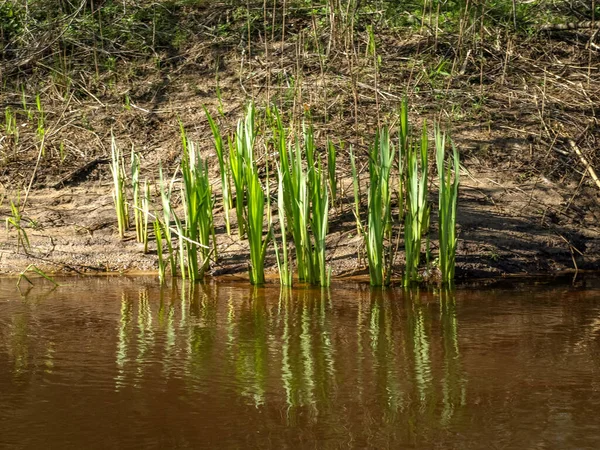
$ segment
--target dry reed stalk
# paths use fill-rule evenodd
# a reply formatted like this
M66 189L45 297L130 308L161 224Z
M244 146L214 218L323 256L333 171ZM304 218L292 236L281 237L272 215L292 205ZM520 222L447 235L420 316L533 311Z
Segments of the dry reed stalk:
M585 157L581 151L573 140L569 139L568 141L569 145L579 158L582 163L592 179L600 190L600 181L594 169Z

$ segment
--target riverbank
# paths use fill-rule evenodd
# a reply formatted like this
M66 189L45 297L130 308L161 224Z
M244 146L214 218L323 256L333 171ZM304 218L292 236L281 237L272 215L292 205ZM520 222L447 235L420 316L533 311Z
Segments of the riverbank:
M573 187L552 185L548 180L535 180L521 184L501 181L502 173L476 173L466 164L469 175L463 175L458 210L459 240L457 254L457 279L485 278L512 275L552 275L568 270L594 270L600 266L600 235L598 213L590 203L590 211L578 222L577 209L565 208L565 201L572 193ZM17 251L17 232L9 229L0 245L0 273L18 273L31 263L48 273L84 273L150 271L157 270L156 245L151 244L149 253L143 254L143 245L135 242L135 231L129 231L123 241L119 238L110 185L105 180L69 188L36 190L30 195L23 223L30 245L26 252L21 248ZM327 259L334 277L360 276L367 273L363 240L357 233L351 202L351 188L347 179L344 185L345 200L330 212L331 227L327 242ZM222 209L215 219L218 253L216 262L212 263L209 274L214 276L230 274L246 276L249 257L247 241L239 238L234 227L231 237L225 231ZM275 251L270 247L267 258L267 272L276 275ZM403 254L398 253L396 268L401 273ZM435 235L432 231L432 256L437 254ZM2 215L8 215L7 207L3 204Z
M327 241L327 260L335 277L366 274L364 244L356 230L348 149L352 144L358 161L362 191L366 192L368 151L378 127L387 126L396 134L399 103L406 96L413 130L419 130L425 120L448 131L460 152L462 166L458 213L457 279L524 274L553 274L568 270L592 270L600 268L600 187L589 171L600 166L600 126L595 105L600 104L600 58L593 29L546 29L532 22L517 31L489 16L463 18L459 29L454 15L435 29L411 21L400 25L389 17L375 20L372 10L357 8L350 27L338 27L328 12L289 5L291 17L279 9L268 10L251 31L242 9L219 3L219 14L203 6L192 7L176 3L179 22L171 23L172 16L148 16L121 10L76 11L71 25L82 23L81 34L90 31L83 19L100 22L100 13L116 15L105 27L137 26L141 37L154 24L163 38L185 31L187 38L174 43L152 39L152 49L132 40L120 46L118 40L73 45L73 36L61 35L54 41L45 41L42 28L32 28L26 39L38 39L39 47L12 40L17 49L0 61L3 88L0 99L6 118L0 138L0 219L11 217L11 200L22 210L20 224L31 243L26 252L18 245L19 231L10 225L0 238L0 273L18 273L32 263L48 273L153 271L158 267L155 246L146 255L131 231L120 240L111 195L110 154L111 136L128 157L131 148L141 156L141 177L153 185L154 206L161 204L156 189L159 165L170 180L181 162L180 122L208 164L216 192L220 189L217 164L204 107L217 119L224 134L231 136L247 102L253 100L259 110L276 103L290 131L301 129L304 120L313 122L319 156L325 162L328 139L338 147L337 171L342 185L341 200L330 212L330 231ZM226 234L221 199L216 196L215 219L218 254L209 271L212 275L245 274L248 263L247 241ZM272 170L276 161L266 137L258 137L261 164L269 157ZM267 271L276 273L274 251L268 250ZM431 178L430 201L435 214L437 185ZM437 254L436 229L431 232L431 257ZM399 251L395 267L400 275L404 257Z

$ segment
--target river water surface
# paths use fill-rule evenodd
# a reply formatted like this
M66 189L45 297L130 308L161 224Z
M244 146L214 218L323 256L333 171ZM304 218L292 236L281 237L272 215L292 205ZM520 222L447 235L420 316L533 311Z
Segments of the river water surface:
M14 279L0 279L0 447L13 449L244 448L293 448L600 449L600 284L592 282L582 288L522 285L517 289L458 290L454 293L369 290L365 285L343 284L327 289L280 291L278 286L255 289L240 283L218 283L192 287L181 283L161 289L152 278L120 278L64 279L56 290L43 279L17 290Z

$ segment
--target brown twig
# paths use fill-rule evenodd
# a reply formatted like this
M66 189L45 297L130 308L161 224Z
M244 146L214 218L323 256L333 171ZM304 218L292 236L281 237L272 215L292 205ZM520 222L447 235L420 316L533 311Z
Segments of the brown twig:
M570 147L576 154L579 158L585 168L600 190L600 181L594 169L573 140L569 138L568 142Z

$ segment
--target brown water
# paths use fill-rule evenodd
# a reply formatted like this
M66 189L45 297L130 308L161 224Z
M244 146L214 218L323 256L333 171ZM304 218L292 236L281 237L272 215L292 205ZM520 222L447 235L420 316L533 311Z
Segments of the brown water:
M298 290L280 295L278 286L255 290L240 284L213 284L182 289L182 285L161 289L149 278L100 278L64 281L57 290L41 279L27 292L17 290L14 280L0 279L0 447L45 449L130 448L283 448L600 449L600 286L592 284L585 288L522 287L512 290L460 290L453 294L387 292L371 291L363 285L337 286L328 291Z

